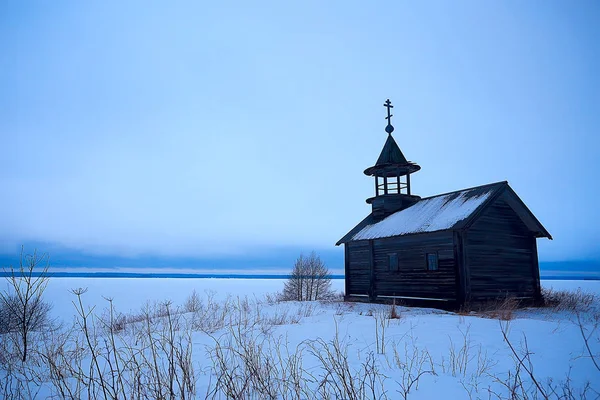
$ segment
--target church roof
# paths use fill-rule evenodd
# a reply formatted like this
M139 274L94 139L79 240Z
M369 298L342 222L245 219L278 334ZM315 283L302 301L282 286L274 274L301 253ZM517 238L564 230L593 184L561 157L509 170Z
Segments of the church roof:
M391 164L407 164L408 162L394 139L391 134L389 134L375 166L379 166Z
M475 187L421 199L411 206L390 215L379 221L371 214L341 239L336 245L350 241L359 240L364 240L421 233L461 229L467 227L481 212L485 208L501 195L505 196L508 203L515 211L531 231L535 232L537 237L547 237L551 239L550 235L508 185L506 181Z
M364 172L367 175L390 176L396 176L399 172L402 176L420 170L420 166L407 160L394 139L390 133L375 165L366 169Z

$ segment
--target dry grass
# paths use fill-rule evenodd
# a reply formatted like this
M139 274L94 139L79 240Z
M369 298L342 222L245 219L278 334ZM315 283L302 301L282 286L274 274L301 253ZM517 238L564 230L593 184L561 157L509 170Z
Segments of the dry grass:
M395 301L394 301L390 307L389 312L389 319L400 319L401 317L401 316L397 309Z
M600 305L598 296L592 293L582 291L580 288L576 290L562 290L546 289L542 288L542 301L539 306L556 311L566 311L580 313L586 313L594 310L595 305ZM457 314L461 316L466 316L470 315L507 321L511 320L515 318L515 311L521 308L532 306L532 302L510 297L500 298L493 300L465 305L458 310Z
M575 291L547 289L542 289L543 303L544 307L552 308L558 311L584 312L589 311L594 304L598 302L597 296L592 293L584 292L579 288Z
M501 320L505 321L514 319L515 315L514 312L523 305L520 300L516 299L513 297L507 297L503 298L500 298L493 300L465 305L458 310L457 314L461 316L467 316L469 315Z
M484 311L484 315L488 317L488 318L497 319L504 321L508 321L514 319L514 311L519 308L520 304L519 300L515 299L511 297L507 297L507 298L500 300L488 310Z

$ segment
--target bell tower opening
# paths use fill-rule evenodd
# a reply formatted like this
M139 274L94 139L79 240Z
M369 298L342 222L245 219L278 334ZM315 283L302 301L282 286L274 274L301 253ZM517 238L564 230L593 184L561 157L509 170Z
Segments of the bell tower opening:
M395 194L405 194L410 195L410 175L402 176L398 175L389 177L387 176L383 176L380 181L380 176L375 176L376 196L382 195Z

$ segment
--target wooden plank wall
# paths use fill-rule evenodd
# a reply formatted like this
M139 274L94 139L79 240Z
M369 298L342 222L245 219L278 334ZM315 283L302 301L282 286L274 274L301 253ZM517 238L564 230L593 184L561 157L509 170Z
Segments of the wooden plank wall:
M453 232L439 232L437 233L420 234L403 237L382 238L374 240L375 274L375 295L419 297L456 300L456 277ZM438 253L438 271L427 271L426 253ZM389 253L398 253L399 271L390 271L389 264Z
M500 198L487 209L467 231L465 245L466 261L470 277L471 300L477 301L507 295L518 297L529 297L534 295L536 284L534 280L533 255L532 234L512 209Z
M346 248L346 281L346 295L365 295L369 293L370 277L370 249L368 240L364 240L362 241L352 241L345 244Z

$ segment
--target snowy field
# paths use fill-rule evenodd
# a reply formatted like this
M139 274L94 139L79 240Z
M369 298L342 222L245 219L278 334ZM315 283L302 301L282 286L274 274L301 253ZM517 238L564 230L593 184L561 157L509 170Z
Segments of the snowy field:
M117 311L134 315L147 303L171 300L174 306L182 305L194 290L203 301L199 311L182 313L181 326L188 326L191 360L195 377L194 392L196 398L270 398L310 399L332 398L447 399L598 398L600 390L600 371L587 351L582 334L586 335L592 354L600 354L599 309L598 301L579 310L526 309L507 312L509 321L499 319L497 315L459 314L432 309L397 307L398 318L390 319L391 306L359 303L325 302L302 303L267 301L265 295L281 291L284 280L226 279L146 279L52 278L46 292L47 299L53 303L53 314L65 322L73 320L75 296L68 291L75 288L88 288L82 297L85 307L97 306L93 313L100 315L107 304L103 297L112 297ZM600 295L600 281L543 281L543 286L557 290L571 290ZM119 340L130 345L145 340L134 323L119 333ZM37 395L41 399L59 392L48 384ZM334 291L343 291L344 280L333 280ZM271 389L284 394L273 397L268 394ZM343 389L343 384L356 384L355 388Z

